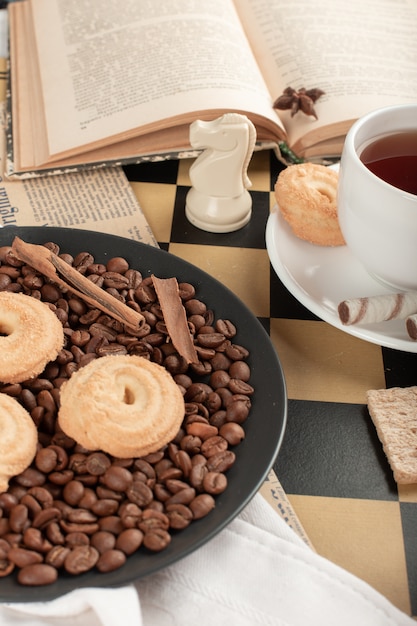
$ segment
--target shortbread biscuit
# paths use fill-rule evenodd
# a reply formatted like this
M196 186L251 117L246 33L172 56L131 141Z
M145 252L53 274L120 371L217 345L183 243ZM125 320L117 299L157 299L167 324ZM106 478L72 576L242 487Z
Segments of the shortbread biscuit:
M337 246L346 244L340 229L337 210L337 192L338 176L337 172L322 165L310 163L302 163L289 166L280 173L275 184L275 195L278 206L284 219L288 222L296 236L311 243L324 246Z
M30 415L15 398L11 397L4 393L0 393L0 494L8 489L9 480L23 471L30 465L36 455L38 436L36 427Z
M64 344L64 336L62 324L52 310L43 302L27 295L3 291L0 295L0 381L7 383L15 383L24 381L39 375L44 369L47 363L55 359Z
M417 483L417 386L403 388L397 387L388 389L372 390L367 391L367 399L369 412L397 483Z
M75 373L61 387L58 421L60 426L65 433L88 450L102 450L116 457L125 458L142 456L156 451L175 438L183 421L185 409L183 396L178 386L165 368L140 356L119 355L102 357L92 361Z

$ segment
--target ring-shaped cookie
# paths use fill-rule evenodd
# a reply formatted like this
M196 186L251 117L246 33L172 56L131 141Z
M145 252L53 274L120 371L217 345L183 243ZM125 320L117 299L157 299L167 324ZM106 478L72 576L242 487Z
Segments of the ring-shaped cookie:
M303 163L289 166L280 173L275 185L275 195L278 206L284 219L288 222L296 236L311 243L324 246L333 246L344 245L345 241L340 229L337 210L337 195L338 173L320 164Z
M101 450L119 458L139 457L156 451L172 440L178 432L184 417L184 398L178 386L165 368L140 356L128 355L105 356L92 361L73 374L61 387L58 421L60 426L65 433L88 450Z
M47 363L55 359L64 344L64 336L62 324L52 310L43 302L33 297L24 294L1 291L0 296L0 381L6 383L18 383L39 375L44 369Z
M7 490L10 478L17 475L27 468L31 463L36 454L38 437L36 427L28 411L22 407L16 399L0 392L0 493Z

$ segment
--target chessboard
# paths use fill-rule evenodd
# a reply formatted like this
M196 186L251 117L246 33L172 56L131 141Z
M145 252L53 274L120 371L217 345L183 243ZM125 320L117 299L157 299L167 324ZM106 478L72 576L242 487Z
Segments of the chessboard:
M407 614L417 617L417 485L400 486L396 484L366 406L366 390L398 386L405 387L417 384L417 354L379 346L353 336L323 321L307 309L286 289L271 267L265 241L265 229L270 212L275 203L273 189L278 173L283 167L272 152L264 151L254 153L248 172L252 185L253 212L250 223L239 231L226 234L213 234L195 228L185 217L185 198L190 187L189 170L191 160L169 161L126 166L124 170L160 247L196 265L225 284L241 299L259 320L269 334L283 368L288 393L288 420L283 442L273 468L309 540L316 551L366 581Z

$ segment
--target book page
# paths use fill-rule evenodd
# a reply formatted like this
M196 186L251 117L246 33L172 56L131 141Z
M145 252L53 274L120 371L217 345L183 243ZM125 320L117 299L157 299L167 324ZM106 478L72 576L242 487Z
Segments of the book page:
M308 145L308 133L314 134L321 126L347 122L339 127L341 136L353 120L373 109L393 104L415 102L417 98L417 2L413 0L322 0L277 0L273 3L268 0L236 0L236 6L273 99L277 98L286 86L312 88L319 88L326 92L316 104L319 122L300 113L292 118L288 111L282 114L291 146L307 135L299 145ZM334 127L321 135L322 140L335 134Z
M76 0L27 0L31 4L42 85L50 155L55 159L82 149L86 150L134 136L138 126L146 131L167 126L169 119L196 110L223 109L256 111L277 123L277 118L271 108L271 98L246 39L231 0L213 0L209 3L202 3L197 0L174 0L164 3L152 1L120 0L92 0L83 4Z
M33 178L25 180L9 181L4 175L6 160L6 92L7 62L5 58L0 58L0 228L11 226L56 226L94 231L124 236L154 246L158 245L134 193L122 169L117 167L97 170L85 170L71 174Z

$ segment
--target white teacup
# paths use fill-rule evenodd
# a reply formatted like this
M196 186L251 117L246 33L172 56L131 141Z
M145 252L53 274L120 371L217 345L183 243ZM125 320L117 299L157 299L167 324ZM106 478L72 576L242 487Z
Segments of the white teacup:
M383 283L400 290L417 290L417 197L416 192L405 191L389 183L371 171L362 161L360 157L365 147L381 136L407 133L409 142L414 144L417 140L417 104L393 106L371 112L354 123L347 134L341 159L338 189L338 211L340 226L346 242L353 254L373 277ZM414 155L417 155L417 146L414 146ZM417 181L417 168L413 175Z

